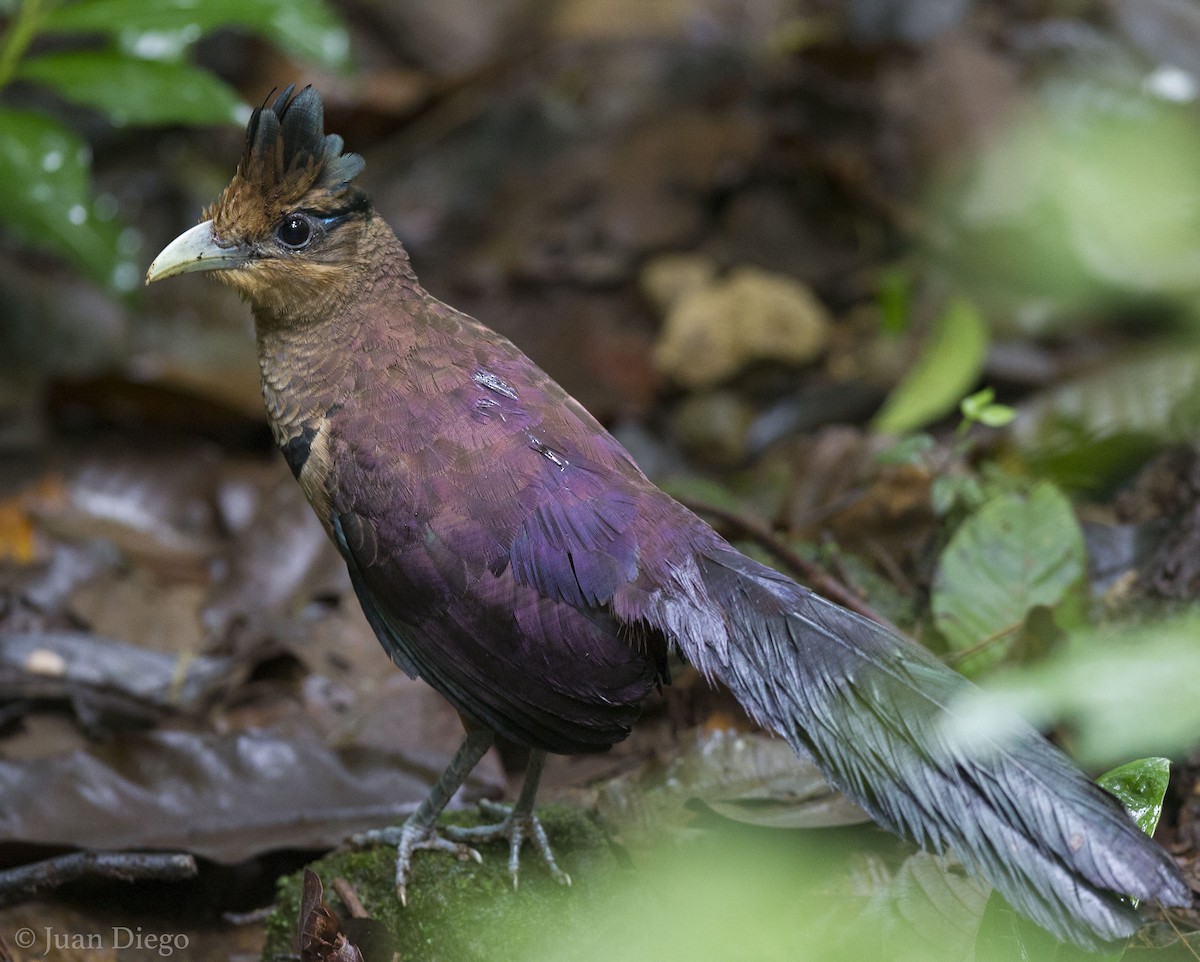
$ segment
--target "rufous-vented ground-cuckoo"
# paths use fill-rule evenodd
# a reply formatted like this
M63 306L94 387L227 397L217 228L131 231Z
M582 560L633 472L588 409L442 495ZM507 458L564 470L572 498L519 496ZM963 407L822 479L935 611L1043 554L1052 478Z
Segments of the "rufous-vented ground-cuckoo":
M514 879L521 843L528 839L563 881L532 807L544 754L601 752L628 734L644 697L666 678L670 650L731 690L753 719L817 761L831 781L883 825L930 850L952 848L1023 913L1061 938L1089 948L1133 933L1140 921L1129 897L1183 906L1191 894L1174 861L1060 751L1026 725L970 748L948 734L947 716L970 683L919 646L818 596L734 549L706 524L648 481L621 445L568 394L507 340L424 291L400 242L354 183L364 162L325 130L317 91L289 89L252 115L238 172L199 224L171 243L151 265L146 281L207 270L236 289L253 308L265 401L275 440L345 562L367 618L395 665L437 688L463 716L469 734L428 797L404 825L365 836L398 845L396 881L402 898L413 851L436 848L464 855L471 840L508 838ZM438 814L498 733L533 750L518 803L491 830L436 830Z

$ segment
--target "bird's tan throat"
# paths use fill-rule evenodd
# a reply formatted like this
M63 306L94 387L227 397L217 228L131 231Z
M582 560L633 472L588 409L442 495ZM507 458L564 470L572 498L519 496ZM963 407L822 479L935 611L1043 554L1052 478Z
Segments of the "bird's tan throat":
M329 419L354 388L349 366L357 348L354 325L348 320L316 326L272 323L270 319L260 319L256 310L257 343L263 395L273 436L294 474L320 515L327 502L326 481L330 464L328 450Z

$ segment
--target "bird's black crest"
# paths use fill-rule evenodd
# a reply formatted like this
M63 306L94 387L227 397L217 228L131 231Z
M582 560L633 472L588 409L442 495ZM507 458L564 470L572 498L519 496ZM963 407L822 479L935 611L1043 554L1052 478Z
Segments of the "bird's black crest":
M270 105L257 108L249 121L242 163L242 175L262 187L281 187L298 178L304 179L306 189L316 188L332 193L339 193L365 166L363 159L355 153L342 153L343 141L337 134L324 134L323 103L314 87L307 86L293 97L294 85L288 85Z

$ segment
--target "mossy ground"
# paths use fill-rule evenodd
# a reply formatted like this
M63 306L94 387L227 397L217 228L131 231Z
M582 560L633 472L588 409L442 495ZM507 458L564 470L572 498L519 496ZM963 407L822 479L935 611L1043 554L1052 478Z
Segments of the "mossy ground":
M829 894L830 881L844 871L849 837L837 841L837 832L810 833L762 829L719 822L710 829L637 844L626 852L585 811L549 805L538 810L560 863L575 882L569 889L555 882L531 848L523 852L520 890L514 892L507 871L507 845L498 843L479 847L484 863L461 862L439 853L419 852L414 862L407 909L399 905L394 890L394 851L391 847L336 852L310 866L321 877L327 901L344 916L331 882L340 875L354 887L368 912L386 931L387 947L366 957L413 962L604 962L627 959L685 962L819 962L878 957L844 947L845 934L855 932L858 900ZM276 911L270 921L263 962L294 951L302 873L281 880ZM443 816L443 823L479 824L477 813L458 812Z
M439 853L419 852L414 859L408 890L408 907L400 907L394 888L395 850L387 845L360 851L339 850L309 866L321 879L327 900L341 916L345 914L330 886L337 876L352 884L369 915L383 924L400 959L427 962L505 962L543 954L555 932L563 931L564 918L587 910L599 893L594 885L563 887L551 877L538 855L528 845L523 851L519 889L514 891L507 869L507 843L478 845L484 863L464 862ZM548 806L537 809L562 868L575 879L610 879L620 862L607 834L584 812L561 806ZM263 962L273 962L279 955L294 952L303 872L280 880L276 908L267 924L268 937L262 955ZM478 812L464 811L443 814L441 824L473 825L482 823Z

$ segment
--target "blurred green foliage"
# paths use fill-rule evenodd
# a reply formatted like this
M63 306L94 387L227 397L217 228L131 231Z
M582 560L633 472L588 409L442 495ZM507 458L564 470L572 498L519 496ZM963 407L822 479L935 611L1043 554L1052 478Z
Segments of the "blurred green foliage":
M347 65L349 34L323 0L205 0L204 4L186 0L80 0L58 4L51 0L22 0L5 6L11 17L0 39L0 94L13 84L36 84L50 89L64 102L101 111L115 127L134 125L245 123L250 110L223 80L187 60L197 40L223 28L254 33L297 57L337 69ZM113 292L128 292L139 285L142 267L134 260L140 237L121 223L115 200L94 195L90 184L91 151L86 141L59 118L42 110L0 106L0 223L25 244L63 256ZM52 38L52 51L39 52L39 39Z
M987 387L963 399L960 404L960 409L963 419L959 427L960 436L973 424L977 423L989 427L997 428L1006 426L1014 420L1016 413L1011 407L995 403L995 392L993 388Z
M989 335L984 320L975 306L962 297L951 300L938 316L917 360L899 384L895 387L874 419L873 429L886 433L902 433L918 428L953 411L974 384L982 370L989 342ZM884 303L892 314L900 310L896 305L899 295L889 290L897 285L892 279L885 289ZM897 323L893 320L887 322L890 329Z
M1073 317L1079 308L1131 295L1178 303L1193 311L1200 275L1200 136L1191 107L1165 103L1107 86L1101 76L1081 75L1053 77L1036 90L1021 115L974 159L965 175L957 172L937 186L930 201L953 230L946 257L961 270L959 279L980 294L986 289L1009 303L1038 297L1059 323Z
M1192 612L1140 626L1120 624L1077 628L1045 658L1036 663L1006 668L991 677L986 691L974 692L959 715L962 731L987 730L1000 716L1015 710L1040 728L1061 726L1071 733L1071 749L1087 764L1110 764L1146 752L1181 755L1194 748L1200 719L1200 615Z
M1012 441L1034 471L1075 492L1100 496L1134 473L1163 445L1192 443L1200 434L1200 348L1194 339L1172 337L1153 347L1142 349L1118 357L1100 367L1054 385L1026 402L1012 427Z

